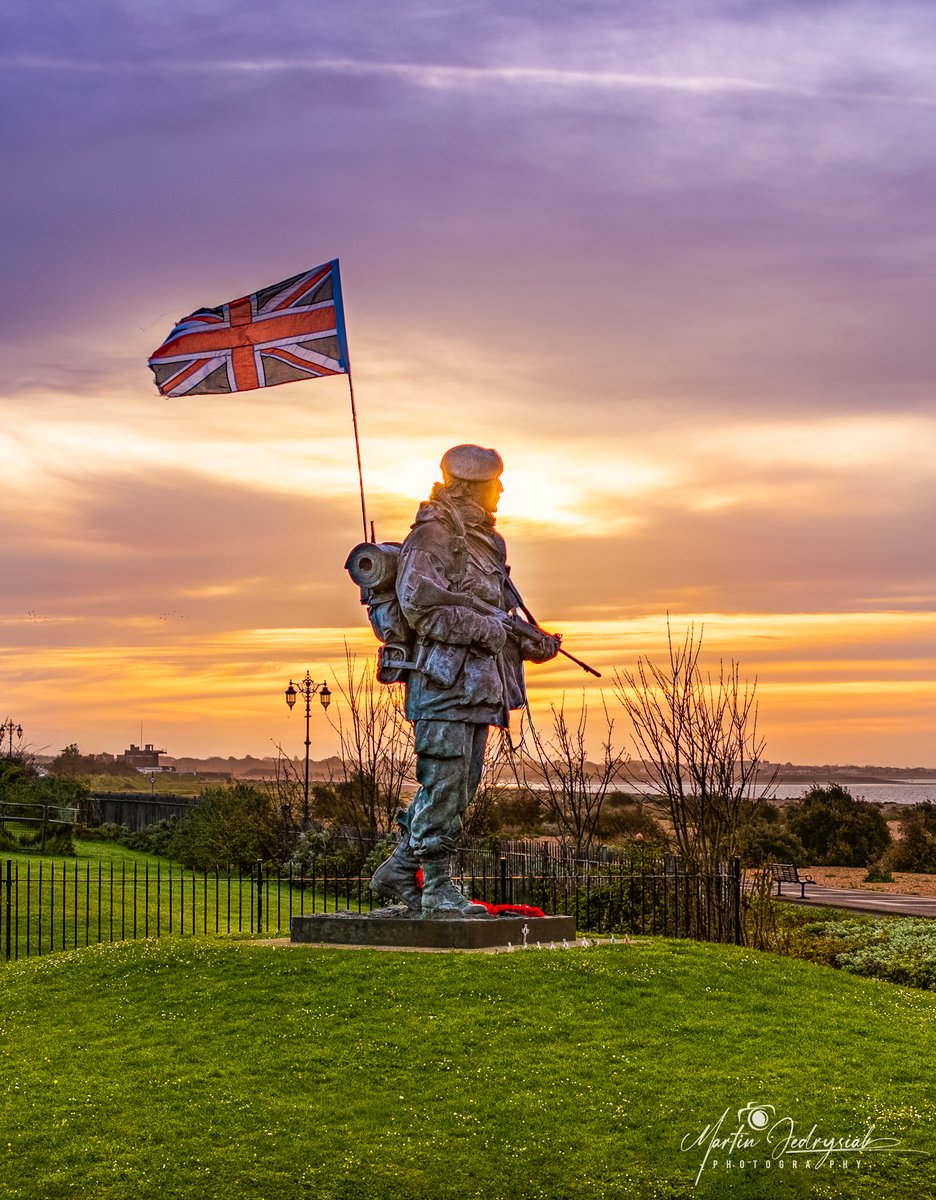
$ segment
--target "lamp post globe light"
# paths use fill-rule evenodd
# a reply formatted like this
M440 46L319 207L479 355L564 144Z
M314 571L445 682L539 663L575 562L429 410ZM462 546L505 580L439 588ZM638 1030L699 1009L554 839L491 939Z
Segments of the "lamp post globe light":
M9 757L13 756L13 741L14 731L18 739L22 739L23 731L22 726L13 722L9 717L5 722L0 723L0 749L2 749L2 742L5 736L9 735Z
M323 710L327 710L331 700L331 693L326 682L317 683L313 682L307 669L304 679L297 685L290 679L285 695L287 705L291 712L300 694L304 699L306 730L305 743L303 823L306 827L309 822L309 785L311 696L318 694Z

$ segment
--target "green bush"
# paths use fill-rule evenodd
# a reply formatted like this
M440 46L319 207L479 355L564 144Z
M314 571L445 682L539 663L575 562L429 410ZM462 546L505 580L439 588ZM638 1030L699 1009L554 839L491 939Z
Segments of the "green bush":
M375 844L364 860L361 869L362 874L371 875L377 870L379 866L391 856L398 844L396 838L388 835Z
M319 876L325 869L331 874L359 874L366 862L374 861L373 870L383 859L376 859L381 847L391 851L396 842L383 842L370 853L366 860L361 847L352 844L331 829L306 830L300 834L295 844L288 866L295 876L310 875Z
M12 788L23 781L35 778L35 772L22 762L14 758L6 757L0 757L0 800L7 800Z
M936 922L927 918L858 916L842 911L829 911L818 921L806 910L785 905L777 907L775 924L767 947L776 952L861 975L929 990L936 990Z
M78 808L88 795L88 789L80 780L50 776L35 778L24 776L9 789L8 800L16 802Z
M129 832L127 826L109 822L105 822L97 825L87 825L79 823L75 828L75 835L80 841L101 842L120 842Z
M348 812L347 796L351 784L342 784L334 785L323 783L310 783L310 809L314 819L339 823L346 819ZM297 798L300 805L302 801L301 793Z
M528 836L537 832L543 819L543 805L541 796L530 789L518 787L498 789L491 802L487 823L491 834L506 834L515 833L521 836Z
M131 849L165 857L172 857L173 843L179 823L179 818L165 818L138 831L132 831L125 825L106 822L99 825L78 825L75 829L75 835L80 841L114 842Z
M900 837L886 852L884 865L889 870L930 873L936 873L936 803L926 801L912 807L900 817Z
M178 818L165 818L133 833L125 827L121 827L121 832L117 840L127 848L165 857L172 857L174 841L180 823Z
M287 857L290 839L282 816L276 809L269 792L249 784L238 783L230 786L207 789L202 795L199 805L176 825L169 845L170 855L194 870L211 870L233 865L248 870L259 861L280 863Z
M801 799L787 808L787 828L803 844L810 865L867 866L880 859L892 841L885 817L878 806L852 796L847 790L836 784L827 787L813 786Z
M640 840L649 845L665 846L667 840L665 831L662 826L654 817L640 797L625 793L608 793L603 804L598 826L599 837L606 843L613 841L629 844L640 834Z
M868 976L930 990L936 990L936 922L923 918L844 918L812 923L805 930L812 942L815 961L823 961L855 974Z
M769 862L783 862L804 865L807 860L807 852L801 840L781 822L768 820L761 817L753 820L745 832L742 843L742 862L745 867L757 867Z
M666 933L663 887L659 887L655 892L649 880L641 891L639 878L631 882L625 878L624 882L614 881L609 884L599 884L580 886L576 894L570 894L567 911L576 916L577 929L591 933ZM671 927L673 914L670 908L669 918Z

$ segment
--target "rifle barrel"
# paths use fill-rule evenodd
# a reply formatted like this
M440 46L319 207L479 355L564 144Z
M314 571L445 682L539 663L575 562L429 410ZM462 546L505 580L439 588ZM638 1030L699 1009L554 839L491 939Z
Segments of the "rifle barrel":
M539 623L526 606L520 594L509 576L506 581L508 587L512 593L519 607L531 624L541 631L545 633ZM596 677L601 679L601 673L592 667L560 647L559 652L582 669Z
M596 677L601 678L601 673L597 670L571 654L560 647L559 652L569 659L581 668Z

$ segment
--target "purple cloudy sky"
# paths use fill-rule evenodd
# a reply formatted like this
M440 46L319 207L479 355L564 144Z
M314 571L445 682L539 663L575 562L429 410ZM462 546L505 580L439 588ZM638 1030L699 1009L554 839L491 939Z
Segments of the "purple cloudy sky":
M924 3L515 3L25 3L9 0L0 14L4 137L2 322L0 706L27 727L33 744L118 750L140 731L176 752L264 753L298 728L284 725L277 691L293 671L327 672L347 636L366 649L360 609L340 565L359 533L345 380L304 383L230 399L160 400L144 363L176 319L340 255L372 513L383 538L401 538L446 446L466 439L499 446L508 464L500 520L529 600L581 653L609 667L658 650L665 614L705 621L711 652L736 654L761 683L768 752L782 759L936 764L936 582L934 578L936 189L936 9ZM532 678L539 704L584 679L552 665Z

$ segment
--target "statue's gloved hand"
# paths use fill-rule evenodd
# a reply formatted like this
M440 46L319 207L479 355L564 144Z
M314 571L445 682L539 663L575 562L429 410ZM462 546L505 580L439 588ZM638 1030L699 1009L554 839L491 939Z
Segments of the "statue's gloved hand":
M549 661L558 655L562 640L561 635L552 635L541 631L535 630L529 633L524 632L521 645L522 653L525 660L536 663L543 663Z
M507 640L508 632L507 627L497 617L479 617L479 628L474 639L479 646L490 653L496 655L502 651Z

